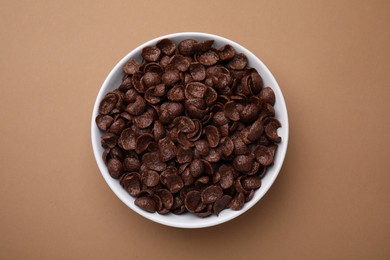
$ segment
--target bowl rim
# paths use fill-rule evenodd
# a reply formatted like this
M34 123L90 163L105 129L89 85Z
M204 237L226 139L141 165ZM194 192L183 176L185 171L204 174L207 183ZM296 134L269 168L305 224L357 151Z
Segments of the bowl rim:
M91 139L94 156L100 172L107 184L117 197L126 205L134 211L144 217L154 222L168 226L180 228L203 228L218 225L229 221L241 215L250 209L261 200L273 184L279 174L284 162L288 147L289 131L289 123L286 103L282 92L279 85L271 72L261 59L245 47L231 40L221 36L213 34L200 32L179 32L164 35L154 38L138 46L126 54L113 68L105 79L99 90L95 100L92 113L91 128ZM213 221L206 221L198 223L177 223L166 220L163 215L156 213L152 214L142 210L135 206L133 202L129 202L111 183L110 176L99 151L100 142L96 141L99 130L96 125L95 120L100 102L107 91L108 85L111 79L117 71L122 69L123 64L129 60L133 56L141 51L145 46L153 45L158 41L165 38L176 38L179 37L202 37L206 37L221 41L227 44L232 45L235 49L239 48L248 56L252 56L247 60L254 59L260 64L264 73L268 74L271 79L273 90L277 89L279 100L282 104L280 113L285 115L285 121L283 124L285 135L281 141L285 143L285 147L282 152L278 148L278 153L282 153L279 159L279 163L274 165L275 169L275 173L270 180L267 186L261 186L262 193L257 199L253 198L252 201L245 203L250 205L238 211L234 211L225 217L218 217Z

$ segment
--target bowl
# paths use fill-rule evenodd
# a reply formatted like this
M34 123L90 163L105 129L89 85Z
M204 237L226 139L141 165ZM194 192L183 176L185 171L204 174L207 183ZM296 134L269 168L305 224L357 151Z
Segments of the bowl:
M135 212L148 219L164 225L181 228L201 228L213 226L229 221L239 216L254 206L266 193L272 185L280 172L285 156L287 148L289 128L287 110L284 98L281 90L273 75L261 60L244 47L233 41L223 37L211 34L196 32L184 32L166 35L153 39L139 46L126 55L123 59L119 61L111 71L101 87L96 99L93 109L91 128L91 136L94 155L101 174L111 189L119 199ZM275 117L281 122L282 127L278 129L278 133L282 140L279 144L274 160L274 165L268 169L266 174L263 178L261 187L255 191L253 199L246 203L241 210L235 211L228 209L223 210L218 216L212 215L206 218L200 218L193 214L175 215L171 213L166 215L161 215L157 213L150 213L141 209L134 204L135 199L126 192L121 186L118 180L111 177L102 158L103 149L100 140L102 133L95 123L95 119L98 114L98 110L99 104L107 92L112 91L120 85L123 75L122 66L131 58L141 60L141 52L143 48L150 45L154 45L163 38L168 38L177 43L185 39L194 39L200 41L211 39L215 40L213 47L219 48L226 44L229 44L234 47L236 52L245 54L248 59L248 66L256 68L263 79L264 85L272 88L275 94L276 102L274 107L275 111Z

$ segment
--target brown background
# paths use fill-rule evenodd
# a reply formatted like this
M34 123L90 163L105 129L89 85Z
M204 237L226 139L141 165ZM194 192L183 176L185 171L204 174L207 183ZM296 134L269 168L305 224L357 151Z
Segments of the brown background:
M0 259L164 259L204 259L294 259L390 259L390 116L390 1L230 1L208 1L62 1L0 1L0 72L1 82L0 105ZM285 164L276 182L267 194L255 207L235 220L219 226L197 230L176 229L154 223L139 216L117 199L101 176L94 160L90 142L90 119L95 98L103 81L113 66L127 53L138 45L157 36L180 31L202 31L224 36L242 44L259 56L275 75L285 96L290 116L290 142Z

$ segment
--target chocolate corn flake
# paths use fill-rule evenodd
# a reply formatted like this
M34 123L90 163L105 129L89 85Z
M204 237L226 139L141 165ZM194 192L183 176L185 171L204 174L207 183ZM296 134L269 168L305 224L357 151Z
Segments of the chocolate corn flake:
M175 193L180 192L180 191L184 186L184 185L183 181L181 177L175 174L170 174L172 175L168 175L166 178L165 184L167 188L168 188L171 193Z
M127 61L123 67L124 72L131 75L137 73L135 72L139 71L140 65L138 61L134 59L130 59L128 62Z
M194 213L199 217L204 218L210 216L212 213L212 204L209 204L202 210Z
M234 198L231 201L228 207L233 210L240 210L244 206L245 200L244 193L240 192L238 192Z
M175 69L169 69L171 70L166 70L162 76L162 81L165 85L169 86L173 85L180 80L180 75L179 70Z
M192 121L189 117L183 116L178 116L180 117L176 117L173 121L173 123L178 129L179 130L184 133L191 133L195 131L196 127L194 121Z
M189 69L191 75L193 80L196 81L203 81L206 77L206 71L205 66L199 63L195 62L196 63L191 63Z
M149 171L142 172L141 177L142 183L148 187L153 187L157 185L158 185L159 181L159 174L155 171L151 170L147 170Z
M192 55L195 51L194 44L196 44L197 41L196 41L192 39L188 39L181 41L178 45L178 49L180 53L186 56L188 56Z
M213 207L214 214L216 214L218 216L220 212L228 206L232 199L232 197L228 195L223 195L223 196L217 199L214 204Z
M174 139L184 148L190 148L194 146L194 144L190 141L185 133L180 131L181 130L177 130L178 132L177 137ZM191 152L190 150L191 154L192 154L192 149Z
M107 115L98 115L95 121L96 121L97 126L103 131L104 131L108 130L111 125L113 124L114 120L111 116Z
M177 152L176 159L178 163L182 164L191 162L193 157L193 153L192 148L188 148L180 146L179 146L177 150Z
M122 177L120 179L120 183L123 188L131 195L134 196L138 196L141 192L141 186L140 175L136 172L132 172L122 175Z
M189 171L191 175L195 178L200 177L204 172L204 166L203 162L199 159L194 159L191 163L189 167Z
M185 98L184 91L184 87L181 85L175 85L169 90L167 94L167 98L171 101L177 102L179 101L183 101Z
M215 148L219 145L220 141L220 134L217 128L218 127L216 127L212 125L209 125L204 129L206 138L209 143L209 145L211 148Z
M236 121L240 120L240 113L239 104L238 104L234 101L229 101L224 104L224 112L226 117L233 121Z
M211 66L215 64L219 61L219 57L217 53L213 51L207 51L199 56L199 62L204 65L207 66Z
M123 171L123 166L121 161L117 159L113 158L108 161L107 166L108 171L112 178L118 179L121 175Z
M229 63L230 68L234 69L235 70L243 70L246 66L248 62L247 58L244 54L240 53L241 54L236 54L233 58Z
M159 63L155 62L149 62L151 63L146 63L143 68L143 70L145 73L148 72L155 73L159 75L160 76L162 75L164 71L162 67Z
M125 111L129 113L130 115L134 115L135 116L140 115L145 111L147 107L147 103L143 97L141 96L137 96L135 99L135 101L130 103L126 106Z
M248 177L244 177L241 181L242 186L246 191L251 190L258 189L261 185L261 179L259 177L253 176L246 176Z
M138 116L134 117L134 124L139 128L146 128L150 126L153 123L154 119L154 114L153 109L148 109L147 111L142 114Z
M235 52L234 48L230 45L226 45L222 47L218 50L218 53L220 60L224 61L229 60L233 58L235 54Z
M157 41L156 47L158 47L161 51L164 54L169 56L173 54L175 52L176 48L176 43L169 39L163 39L158 42Z
M143 49L141 55L145 61L154 62L152 61L157 61L161 53L161 50L158 48L154 46L148 46Z
M159 148L159 152L161 160L164 162L168 161L176 157L177 153L177 149L174 143L170 137L168 136L161 139L159 140L158 144Z
M99 107L99 114L103 115L107 115L108 114L114 109L116 104L118 100L118 96L113 93L108 93L103 99L100 104Z
M183 56L178 54L173 56L170 61L170 65L173 65L171 66L179 71L184 72L188 70L190 65L190 63L189 59Z
M234 179L234 174L233 176L234 171L233 168L230 167L225 165L221 165L218 171L220 175L221 176L219 181L220 185L223 189L227 189L229 188L233 185Z
M184 204L186 208L189 212L195 212L195 211L199 205L201 201L201 196L199 191L194 190L187 193L184 202Z
M125 170L130 172L139 170L140 166L141 166L140 161L139 159L132 157L126 157L123 161L123 165Z
M279 135L278 137L277 130L280 126L281 128L281 124L277 119L271 118L266 118L269 120L266 120L265 125L265 132L267 137L270 141L277 142L277 143L281 141L281 137Z
M255 156L257 161L262 165L266 166L270 165L273 161L273 156L271 150L267 147L262 145L258 145L255 151Z
M265 87L260 91L259 96L260 100L273 106L275 103L275 95L273 91L270 87Z
M238 171L243 172L247 172L251 170L253 165L253 158L250 156L243 155L239 155L235 157L233 161L233 167Z
M157 152L148 152L150 153L145 153L142 158L142 160L145 166L153 170L160 172L166 169L167 165L162 161L161 160L159 154L161 153Z
M214 186L210 186L203 190L201 194L201 198L202 202L207 204L215 202L215 201L223 196L223 192L220 186L216 185L212 185Z
M156 210L156 203L151 196L147 196L149 197L140 197L135 200L135 205L136 205L142 209L149 212L154 213Z
M278 133L281 124L275 117L274 106L276 99L273 89L265 85L261 76L254 68L248 67L248 59L244 54L236 52L232 46L227 44L218 49L213 47L214 40L197 41L193 39L185 39L177 43L170 39L161 39L153 46L146 46L141 53L142 60L130 59L123 66L124 75L118 88L106 94L100 102L95 123L102 132L101 144L104 149L102 157L112 178L118 179L123 189L136 198L134 203L144 211L161 214L183 214L187 212L203 218L214 214L218 216L224 209L240 210L246 202L250 201L261 186L261 180L273 164L278 145L282 141Z
M189 186L193 184L195 180L195 179L192 175L190 171L190 169L186 168L188 169L186 169L182 172L181 177L185 186Z
M195 184L195 188L199 190L201 190L205 185L209 183L210 179L210 177L206 175L205 175L203 176L202 176L197 179L196 178Z
M101 136L101 144L103 148L114 148L116 146L118 138L115 134L111 133L106 133Z
M212 46L214 42L214 40L205 40L207 41L199 42L195 42L194 44L194 48L196 51L205 52L211 49Z
M151 144L155 142L152 134L147 133L143 133L143 134L138 135L137 139L135 143L135 151L137 154L141 154L145 152Z

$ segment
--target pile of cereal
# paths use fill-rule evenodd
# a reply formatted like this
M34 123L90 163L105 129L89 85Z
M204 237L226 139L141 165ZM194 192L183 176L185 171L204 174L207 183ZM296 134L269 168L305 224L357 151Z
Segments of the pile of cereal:
M274 107L275 97L273 90L269 87L264 87L262 78L256 70L247 66L248 60L244 54L236 53L232 46L226 45L219 49L213 48L213 39L201 42L191 39L182 40L178 45L169 39L162 39L154 46L145 47L142 51L142 62L131 59L123 66L124 76L121 85L113 91L106 94L100 104L96 124L104 132L101 137L101 143L104 148L103 159L112 178L119 179L120 183L129 194L136 197L135 204L144 210L151 212L180 214L191 212L200 217L207 217L213 213L217 215L224 209L240 210L247 201L251 200L255 192L261 185L261 180L269 166L273 164L277 144L281 140L276 131L282 125L275 117Z

